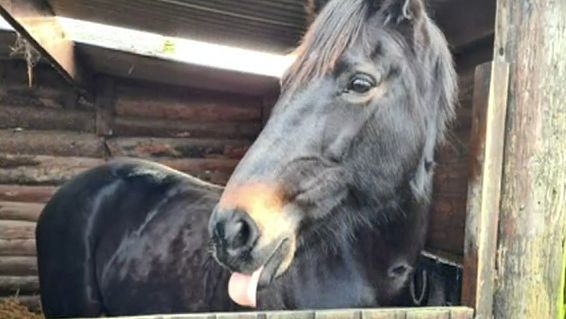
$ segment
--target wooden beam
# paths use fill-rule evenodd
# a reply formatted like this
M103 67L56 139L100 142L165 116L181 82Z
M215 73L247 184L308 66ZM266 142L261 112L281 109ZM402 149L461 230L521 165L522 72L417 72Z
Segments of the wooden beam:
M477 318L490 318L492 313L495 273L495 267L501 179L503 160L503 152L504 132L506 116L509 66L502 62L488 62L480 65L476 68L472 115L472 124L470 144L470 166L467 203L463 277L462 300L464 305L475 308Z
M510 64L508 114L505 131L503 175L499 222L496 287L494 298L494 319L530 319L534 318L557 319L562 305L561 279L564 271L563 258L566 242L566 105L563 100L566 94L566 36L566 6L564 1L526 0L498 0L493 61L502 61Z
M66 37L64 30L58 21L47 3L43 0L0 0L0 15L35 49L40 53L75 90L89 100L93 98L92 87L92 80L91 75L85 65L81 64L79 59L75 53L74 43Z

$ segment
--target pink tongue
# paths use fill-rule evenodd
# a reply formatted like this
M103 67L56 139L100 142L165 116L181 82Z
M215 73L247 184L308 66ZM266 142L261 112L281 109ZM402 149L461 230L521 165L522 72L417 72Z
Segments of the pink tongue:
M263 269L263 266L262 266L250 275L246 275L239 273L233 273L229 279L228 288L228 292L231 299L238 304L242 306L252 307L256 308L256 297L258 282Z

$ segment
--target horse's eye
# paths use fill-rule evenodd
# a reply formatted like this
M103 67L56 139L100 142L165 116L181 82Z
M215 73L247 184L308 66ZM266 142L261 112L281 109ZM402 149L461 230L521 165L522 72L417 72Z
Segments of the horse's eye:
M348 92L352 92L360 94L364 94L371 90L375 85L375 81L374 80L371 76L363 74L358 74L351 79L348 85L347 90Z

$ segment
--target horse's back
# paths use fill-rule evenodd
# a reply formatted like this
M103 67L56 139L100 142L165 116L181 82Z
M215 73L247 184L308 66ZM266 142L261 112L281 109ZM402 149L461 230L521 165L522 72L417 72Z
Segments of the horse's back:
M180 184L187 184L202 194L217 193L220 188L157 164L142 160L128 159L121 159L109 162L81 173L61 187L44 207L38 221L36 229L36 244L41 295L43 310L47 317L75 317L98 316L106 312L99 285L100 270L96 264L100 262L98 246L105 242L107 246L117 246L121 236L128 231L139 226L150 212L150 208L160 204Z

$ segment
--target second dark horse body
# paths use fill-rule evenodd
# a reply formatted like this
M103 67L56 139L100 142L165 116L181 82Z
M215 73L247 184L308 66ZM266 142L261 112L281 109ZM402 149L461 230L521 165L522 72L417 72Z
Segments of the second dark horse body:
M216 312L246 309L229 300L227 288L229 280L256 276L257 308L263 310L396 306L407 305L409 283L425 241L430 203L435 148L442 139L446 125L452 117L456 90L456 76L445 39L426 13L422 0L333 0L324 6L297 50L297 59L282 79L281 95L265 128L236 168L225 188L212 185L163 166L140 160L117 160L84 172L59 189L42 211L36 231L39 274L43 310L47 318L160 313Z

